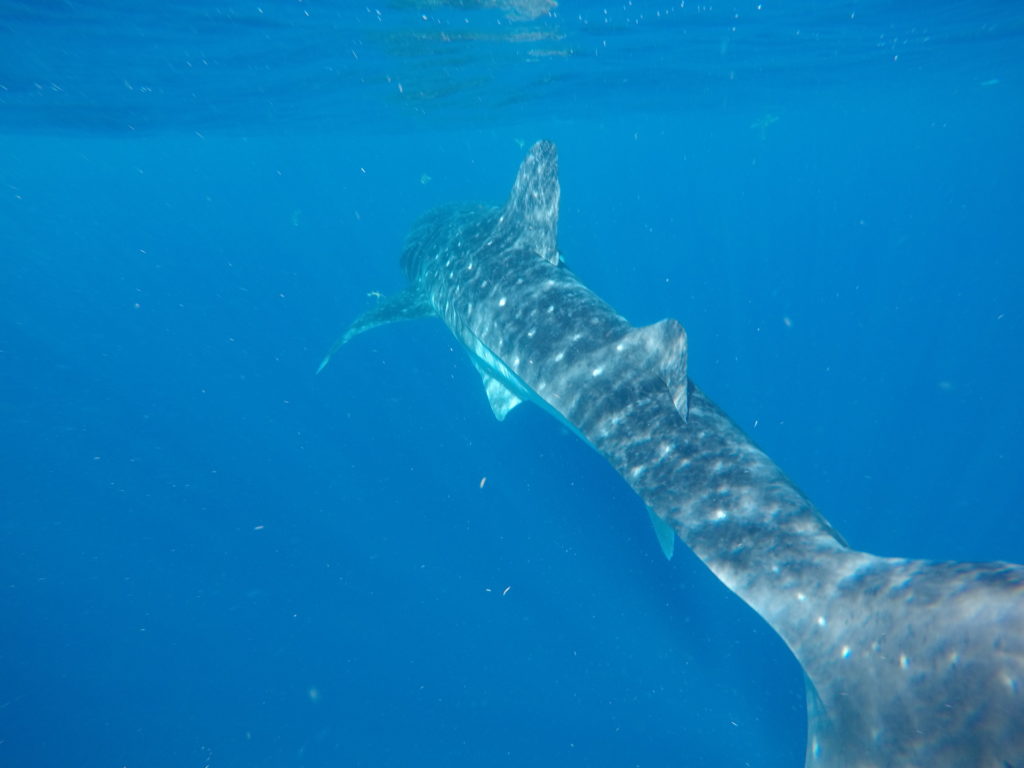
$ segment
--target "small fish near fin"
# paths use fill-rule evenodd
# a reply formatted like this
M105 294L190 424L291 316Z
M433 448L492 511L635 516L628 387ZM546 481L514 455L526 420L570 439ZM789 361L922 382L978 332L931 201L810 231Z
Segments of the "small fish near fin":
M508 237L512 242L513 246L533 250L556 267L561 261L557 248L557 232L560 192L556 146L551 141L541 141L533 145L520 167L509 198L503 209L495 233L495 237Z
M316 373L319 374L326 366L333 355L344 345L356 336L375 327L390 323L435 315L435 310L425 295L411 289L407 289L393 296L381 299L375 306L358 317L332 346L319 364Z
M479 370L488 400L495 417L499 421L504 421L509 412L522 402L521 398L514 393L494 377L483 370Z
M655 366L658 374L665 384L675 407L685 422L687 418L688 399L687 356L687 338L685 330L678 321L670 318L654 324L632 330L626 338L634 345L640 347L647 360Z
M668 522L659 516L652 510L648 507L648 511L654 532L662 552L668 560L672 559L674 553L674 549L676 538L676 533Z

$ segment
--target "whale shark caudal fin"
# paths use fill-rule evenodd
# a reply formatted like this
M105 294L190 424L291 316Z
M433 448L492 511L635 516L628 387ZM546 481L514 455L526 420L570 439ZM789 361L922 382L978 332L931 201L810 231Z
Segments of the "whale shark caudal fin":
M319 374L326 366L337 351L354 337L377 326L400 321L432 316L436 313L428 298L420 292L412 288L407 289L393 296L380 299L376 306L362 314L348 327L344 333L331 347L318 366L316 373Z
M863 766L902 768L1021 768L1024 764L1024 704L1020 685L1024 679L1024 568L1013 564L934 562L884 558L858 553L857 566L831 588L806 600L815 603L816 620L786 626L781 633L804 668L807 693L808 733L806 761L808 768L859 768Z

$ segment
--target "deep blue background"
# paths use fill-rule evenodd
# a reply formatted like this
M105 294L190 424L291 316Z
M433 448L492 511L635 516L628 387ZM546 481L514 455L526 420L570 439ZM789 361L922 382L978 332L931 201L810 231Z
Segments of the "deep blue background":
M397 260L409 224L433 206L454 200L503 201L528 143L543 137L559 143L562 173L561 251L581 278L637 325L674 315L690 334L690 373L810 495L853 546L882 555L1024 561L1022 412L1024 69L1004 53L1022 27L1009 13L985 27L957 3L937 6L923 22L876 3L873 30L854 37L832 20L812 17L813 43L793 45L797 6L759 23L756 47L727 52L728 10L658 24L652 11L615 9L617 62L583 55L600 8L563 5L555 16L528 23L501 11L454 10L513 37L473 39L475 60L452 59L421 75L454 82L454 97L395 104L387 69L416 71L409 51L356 24L349 36L375 53L376 70L342 83L305 72L299 20L262 31L278 54L259 69L286 84L260 92L247 69L225 65L191 101L170 76L144 112L105 91L177 49L158 20L125 18L114 3L86 4L91 17L37 18L18 2L0 5L6 51L0 143L0 764L48 766L798 766L803 760L803 689L799 668L769 629L684 550L669 564L660 555L641 504L591 450L534 408L495 423L473 370L440 323L426 320L377 330L352 342L319 377L315 364L347 323L374 300L367 293L401 289ZM244 26L199 30L201 44L257 55ZM399 30L438 9L408 3L383 9ZM574 56L536 53L539 45L576 46ZM110 40L75 34L105 24Z

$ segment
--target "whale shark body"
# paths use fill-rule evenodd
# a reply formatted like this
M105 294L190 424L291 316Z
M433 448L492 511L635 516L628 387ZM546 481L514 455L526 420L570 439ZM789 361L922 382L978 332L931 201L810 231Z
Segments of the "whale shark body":
M852 549L782 472L687 376L687 338L682 325L671 319L635 328L582 284L564 264L557 248L559 186L555 145L540 141L528 152L505 206L467 205L447 207L429 214L414 227L401 261L410 286L357 319L330 352L361 332L388 322L424 316L439 317L468 351L498 420L527 400L558 418L606 458L645 503L667 556L678 536L722 582L761 615L786 643L805 671L808 708L807 766L824 768L915 767L1024 768L1024 567L1005 563L966 564L879 557Z

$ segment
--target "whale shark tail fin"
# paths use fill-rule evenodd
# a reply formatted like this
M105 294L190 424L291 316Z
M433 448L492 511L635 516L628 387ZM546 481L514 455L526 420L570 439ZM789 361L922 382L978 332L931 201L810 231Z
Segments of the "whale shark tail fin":
M807 767L812 768L847 768L851 766L1024 766L1024 698L1019 690L1024 676L1024 567L1003 563L957 563L894 559L847 552L843 556L857 565L830 590L822 590L814 622L789 623L783 634L805 671L808 713ZM797 615L784 608L783 615Z
M500 237L508 237L514 246L532 250L556 266L561 260L557 248L557 228L560 192L556 146L551 141L540 141L533 145L520 167L509 198L502 211L496 233Z
M419 292L412 289L408 289L388 298L378 297L378 304L358 317L331 347L318 366L316 373L319 374L338 350L356 336L375 327L389 323L436 315L434 309L427 298Z

